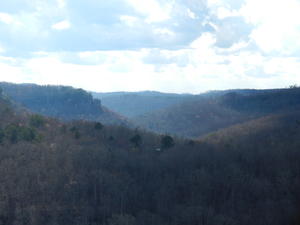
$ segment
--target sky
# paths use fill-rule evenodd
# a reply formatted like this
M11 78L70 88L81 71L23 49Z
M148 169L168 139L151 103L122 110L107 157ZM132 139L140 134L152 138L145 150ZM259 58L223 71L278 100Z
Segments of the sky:
M240 88L280 88L300 84L300 0L10 0L0 2L0 81L43 84L68 85L88 90L100 92L153 90L165 92L188 93L199 93L210 90L218 90Z

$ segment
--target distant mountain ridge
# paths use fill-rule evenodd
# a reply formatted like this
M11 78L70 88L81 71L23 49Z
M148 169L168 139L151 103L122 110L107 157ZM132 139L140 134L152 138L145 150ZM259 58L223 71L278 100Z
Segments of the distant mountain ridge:
M112 92L104 93L90 92L94 97L101 100L102 104L116 112L129 118L133 118L161 110L165 109L174 105L182 103L187 101L196 100L200 97L203 98L214 98L222 96L226 94L234 92L240 94L244 96L259 93L263 93L272 91L274 90L267 90L245 89L233 89L231 90L225 90L209 91L199 94L187 94L166 93L155 91L126 92Z
M193 95L189 94L180 94L164 93L152 91L146 91L142 92L124 92L102 93L92 93L93 96L101 100L102 104L116 112L120 114L130 118L165 108L169 106L183 102L188 99L193 98Z
M131 92L121 91L119 92L91 92L93 96L100 98L103 97L119 96L122 95L130 95L147 96L183 96L191 96L192 94L185 93L181 94L175 93L168 93L156 91L145 91Z

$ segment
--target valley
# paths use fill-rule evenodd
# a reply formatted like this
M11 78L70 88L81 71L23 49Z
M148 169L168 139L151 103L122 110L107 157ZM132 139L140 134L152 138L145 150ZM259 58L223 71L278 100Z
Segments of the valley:
M229 93L205 96L184 96L187 100L167 106L151 113L145 126L136 127L136 121L106 109L114 120L103 120L103 107L100 100L95 100L86 91L63 87L21 85L2 83L0 102L0 224L64 225L75 224L123 225L182 224L239 224L252 225L255 217L255 224L264 225L299 224L300 200L300 140L299 89L284 89L243 94L230 91ZM150 120L155 126L149 128Z

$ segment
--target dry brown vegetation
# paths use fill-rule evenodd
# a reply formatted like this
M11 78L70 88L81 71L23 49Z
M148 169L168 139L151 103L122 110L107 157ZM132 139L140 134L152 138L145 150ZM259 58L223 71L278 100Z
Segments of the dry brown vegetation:
M9 101L0 97L0 127L3 132L0 149L0 224L11 225L67 225L71 224L90 225L199 225L254 225L298 225L300 205L300 143L299 112L278 115L264 118L224 130L198 141L179 139L164 135L158 135L140 130L134 130L120 126L111 126L103 125L98 122L76 121L67 123L22 111L16 111ZM32 137L27 131L34 132ZM6 127L13 127L12 132Z

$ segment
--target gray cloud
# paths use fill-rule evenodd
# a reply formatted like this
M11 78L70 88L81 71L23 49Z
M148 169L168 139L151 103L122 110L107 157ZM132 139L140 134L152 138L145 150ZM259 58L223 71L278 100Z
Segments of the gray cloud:
M120 15L140 16L134 9L133 7L129 5L126 1L122 0L115 0L103 1L99 2L98 0L91 0L83 2L82 0L69 0L66 2L70 18L73 22L79 25L82 24L95 24L112 25L120 22Z
M145 20L145 15L135 10L129 3L124 0L99 1L95 0L85 1L84 3L80 0L67 0L65 8L59 9L55 0L45 2L41 0L30 1L28 0L9 0L0 3L0 11L11 13L14 18L24 24L23 27L13 24L0 23L0 41L4 46L6 50L6 55L15 56L26 56L32 52L41 51L47 51L51 52L62 51L76 52L81 51L114 50L135 50L143 48L152 48L176 50L187 47L190 43L199 37L204 32L212 32L216 34L218 47L227 48L240 41L247 40L248 36L251 31L251 27L246 24L241 17L232 17L221 20L211 14L210 10L207 5L206 1L187 0L163 1L164 4L170 4L172 9L169 20L159 22L149 23ZM51 25L67 19L71 25L69 29L61 30L51 29ZM131 16L136 18L136 22L132 25L127 24L121 20L121 16ZM216 30L207 22L212 21L220 28ZM232 1L228 0L233 7L240 7Z
M236 17L228 17L218 21L217 22L218 29L215 31L217 40L216 45L217 47L224 48L230 48L233 44L238 43L242 41L246 42L249 41L249 35L250 35L253 28L253 26L249 24L247 24L244 18L239 16L234 16Z
M151 50L143 59L143 62L147 64L152 64L160 66L160 65L175 64L180 67L184 67L188 65L190 61L188 55L186 54L182 54L174 56L168 54L164 54L158 49L153 49L155 50Z
M225 2L229 5L231 9L236 10L240 9L243 5L244 3L245 5L245 0L227 0L223 1Z

